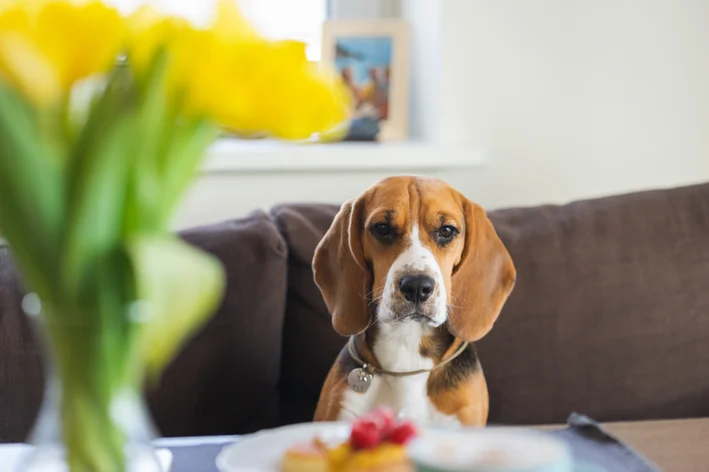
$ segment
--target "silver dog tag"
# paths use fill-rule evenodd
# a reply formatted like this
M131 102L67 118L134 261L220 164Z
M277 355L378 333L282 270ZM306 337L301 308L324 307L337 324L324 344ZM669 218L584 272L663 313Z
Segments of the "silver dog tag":
M361 368L357 368L351 371L348 376L348 383L352 390L358 393L362 393L366 392L369 388L372 382L373 377L371 373L366 370L366 365Z

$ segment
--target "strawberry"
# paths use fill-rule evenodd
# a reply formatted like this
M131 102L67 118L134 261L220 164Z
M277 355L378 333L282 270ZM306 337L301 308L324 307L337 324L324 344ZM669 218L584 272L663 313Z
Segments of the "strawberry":
M372 418L378 422L382 436L386 438L391 432L394 428L396 424L396 420L394 412L388 408L382 407L373 411L370 415Z
M382 433L379 427L378 422L369 418L360 418L354 422L350 436L350 442L354 449L367 449L374 448L380 444L382 440Z
M413 423L407 422L402 422L397 425L393 429L386 439L390 442L399 445L404 445L414 437L417 435L417 431Z

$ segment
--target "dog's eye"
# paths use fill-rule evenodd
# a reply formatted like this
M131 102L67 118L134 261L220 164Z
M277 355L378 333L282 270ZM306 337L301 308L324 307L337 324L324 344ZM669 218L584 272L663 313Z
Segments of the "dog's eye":
M459 231L454 226L450 225L444 225L439 229L438 234L441 239L449 239L453 237Z
M387 223L377 223L371 228L375 236L381 239L387 239L393 237L393 230L391 226Z

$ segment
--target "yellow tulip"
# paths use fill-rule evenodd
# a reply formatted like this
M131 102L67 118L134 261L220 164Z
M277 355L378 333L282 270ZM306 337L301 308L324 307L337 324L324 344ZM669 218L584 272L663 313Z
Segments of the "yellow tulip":
M30 24L30 16L27 10L21 7L16 3L11 3L9 4L3 4L0 8L0 31L4 32L11 31L24 31L28 29Z
M183 30L169 45L171 62L167 80L175 94L183 99L186 112L210 117L228 129L245 135L266 133L276 137L294 140L308 139L315 133L328 132L346 120L350 109L350 97L339 77L333 73L307 61L304 43L292 41L269 41L258 35L240 14L233 1L223 0L218 3L218 8L214 23L206 30Z
M176 42L185 40L195 31L188 22L181 18L160 15L156 10L146 4L127 18L127 49L131 65L138 75L143 74L147 69L158 50L172 45Z
M56 72L51 65L38 49L36 44L32 40L32 19L26 10L17 6L0 12L0 82L6 82L12 87L17 89L23 94L35 101L42 102L49 101L59 93L60 89Z
M226 41L246 41L263 40L263 39L240 12L234 0L217 0L215 18L210 29L215 35Z
M286 139L299 140L308 139L314 132L325 132L346 120L348 108L348 95L340 85L337 77L325 73L306 61L303 45L275 43L257 49L242 61L234 54L230 72L225 74L215 74L207 67L190 77L189 98L196 98L195 91L200 92L199 83L206 82L221 93L214 95L202 94L203 102L194 104L212 112L225 127L239 131L256 132L265 131L272 135ZM238 94L233 91L234 86L238 86ZM228 96L228 100L218 98Z
M140 9L128 18L128 60L139 77L146 72L157 51L163 47L168 56L166 83L170 94L183 111L191 115L210 117L224 127L244 135L267 133L280 138L300 140L309 138L314 133L328 132L346 120L350 107L350 96L338 76L307 61L304 44L293 41L269 41L258 34L241 14L233 0L218 0L214 22L206 29L197 28L182 19L161 15L151 8Z
M124 21L116 10L96 1L79 4L67 1L54 1L19 3L0 12L0 76L35 101L42 103L54 100L62 93L67 93L76 82L91 75L107 71L113 66L124 41Z
M71 3L56 1L47 4L38 15L36 35L37 43L57 70L63 87L67 89L77 81L97 72L104 72L113 66L123 44L124 36L124 27L123 20L117 11L99 2L91 2L84 5L76 5Z

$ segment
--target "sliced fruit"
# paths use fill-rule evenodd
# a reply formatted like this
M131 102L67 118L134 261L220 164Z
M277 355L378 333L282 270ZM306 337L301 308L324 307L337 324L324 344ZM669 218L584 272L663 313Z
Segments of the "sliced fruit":
M378 422L370 418L360 418L354 422L350 436L350 442L355 449L365 449L374 448L380 444L383 438Z
M413 424L409 422L403 422L396 425L386 439L388 441L398 445L404 445L407 443L417 435L417 430Z

